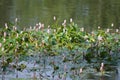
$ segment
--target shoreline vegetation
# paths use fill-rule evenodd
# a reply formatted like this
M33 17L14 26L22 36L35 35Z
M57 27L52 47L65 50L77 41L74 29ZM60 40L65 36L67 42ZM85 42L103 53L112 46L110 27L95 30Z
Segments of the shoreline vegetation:
M59 79L61 79L66 78L67 74L67 72L73 71L77 68L77 72L73 73L75 74L82 75L83 75L85 69L92 68L96 72L100 72L102 76L108 71L114 71L113 67L114 68L117 67L119 62L120 56L120 34L119 29L117 29L113 32L114 31L110 29L102 30L99 26L97 30L90 32L85 31L84 28L81 28L70 19L69 23L65 23L67 22L65 19L61 26L59 25L56 19L56 17L54 17L54 19L55 23L54 23L46 28L45 29L44 24L40 23L36 24L34 28L30 27L29 29L25 29L21 30L17 29L17 18L15 21L15 25L11 26L5 24L5 27L0 30L0 65L0 73L2 76L3 80L4 80L4 76L7 71L8 71L11 66L14 70L23 72L22 71L27 68L27 65L23 63L21 64L19 63L26 60L30 57L34 57L32 58L34 59L38 58L37 62L36 59L34 65L38 63L42 60L44 60L42 64L45 69L46 60L46 56L48 61L49 57L51 57L56 60L51 61L49 65L51 66L52 64L53 71L51 75L50 76L55 73L55 70L57 70L61 69L59 62L60 61L56 61L59 63L54 62L58 59L54 58L57 56L62 56L60 63L64 64L62 68L64 72L62 74L64 73L63 77L59 76L58 75ZM70 62L79 65L79 67L72 67L71 66L69 71L67 69L67 63L69 63ZM34 80L37 78L35 74L35 71L33 71L33 76ZM16 77L20 76L17 73ZM53 76L52 79L54 79Z

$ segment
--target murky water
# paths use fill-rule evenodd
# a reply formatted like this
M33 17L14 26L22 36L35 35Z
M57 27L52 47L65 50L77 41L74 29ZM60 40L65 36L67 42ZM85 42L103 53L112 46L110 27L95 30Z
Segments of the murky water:
M0 80L22 80L20 79L25 80L119 80L119 77L117 73L115 72L117 71L107 71L106 70L105 75L102 76L100 72L98 72L87 64L86 63L85 61L81 60L80 60L77 62L75 62L73 61L74 57L67 56L69 55L67 54L63 54L65 55L51 56L52 57L43 55L30 56L29 58L25 57L28 59L21 61L23 62L18 62L18 66L19 65L23 64L26 65L26 68L22 70L16 70L16 68L10 67L6 70L4 75L1 75L4 73L0 73ZM80 72L80 70L83 66L82 72ZM11 63L11 64L15 64L13 63L15 62ZM70 59L72 60L69 60ZM3 78L5 79L2 79Z
M90 30L93 29L97 28L99 26L104 27L102 28L111 27L111 23L114 23L114 27L117 28L119 28L120 26L120 0L0 0L0 23L1 27L3 26L5 22L10 23L8 22L13 22L15 18L17 18L19 19L19 23L20 27L27 27L32 26L39 22L42 22L46 24L46 26L47 26L53 22L53 16L56 16L58 20L58 21L62 22L65 19L69 20L69 18L73 18L73 19L80 27L84 27L88 29L89 28Z

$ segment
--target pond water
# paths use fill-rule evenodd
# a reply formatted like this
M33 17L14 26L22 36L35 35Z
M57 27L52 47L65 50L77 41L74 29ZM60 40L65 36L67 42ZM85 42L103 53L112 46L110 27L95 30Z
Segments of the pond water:
M79 63L75 63L74 61L62 61L64 60L63 55L61 56L62 55L50 57L42 55L41 56L37 55L33 56L29 57L29 58L28 60L26 56L26 60L25 58L24 61L18 63L18 65L24 64L25 66L26 64L26 68L22 70L19 70L12 67L9 67L9 70L8 68L4 75L1 75L4 73L0 73L0 80L119 80L119 76L117 76L117 72L116 74L115 70L111 71L106 71L104 75L102 76L100 72L96 72L96 70L89 66L88 68L87 65L84 61L81 60L77 62ZM65 57L68 58L72 58L72 59L75 57L67 57L68 54L64 54ZM80 68L84 66L85 68L81 69L83 70L80 74ZM13 62L12 64L14 64Z
M53 16L56 16L58 21L61 22L65 19L68 20L71 18L73 18L74 22L78 24L80 27L84 27L88 29L89 27L90 31L92 29L98 28L96 27L101 26L102 28L106 28L111 27L111 24L114 23L114 28L119 28L120 26L120 0L1 0L0 3L0 26L3 27L4 23L6 23L13 22L15 18L18 18L20 27L26 27L33 26L37 23L40 22L45 23L46 26L50 25L53 21Z

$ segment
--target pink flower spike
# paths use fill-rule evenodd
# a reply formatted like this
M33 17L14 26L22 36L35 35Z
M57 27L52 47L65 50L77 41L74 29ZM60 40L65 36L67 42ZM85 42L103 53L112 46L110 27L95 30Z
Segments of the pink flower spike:
M5 31L4 33L4 37L6 37L7 33Z
M64 21L64 24L66 24L67 20L66 22L66 18Z
M100 67L100 71L103 71L103 67Z
M98 38L99 42L100 41L102 40L102 36L99 35Z
M0 43L0 49L2 47L2 43Z

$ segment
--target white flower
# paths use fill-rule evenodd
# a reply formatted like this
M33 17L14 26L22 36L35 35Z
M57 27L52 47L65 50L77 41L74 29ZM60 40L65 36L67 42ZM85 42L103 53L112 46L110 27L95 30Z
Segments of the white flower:
M28 47L28 43L26 43L27 48Z
M29 29L32 30L32 29L31 25Z
M56 29L54 29L54 32L56 32Z
M48 28L50 28L50 25L48 25Z
M2 46L2 51L4 51L4 48Z
M0 43L0 49L2 47L2 43Z
M47 29L47 33L50 33L50 29Z
M56 16L54 16L53 19L56 20Z
M85 34L84 39L87 39L89 37L86 35Z
M22 31L19 33L22 34L24 32Z
M116 29L116 32L119 32L119 29Z
M18 18L16 18L15 21L16 23L18 20Z
M98 38L99 41L102 40L102 36L99 35Z
M24 41L25 40L23 36L22 40Z
M44 28L44 24L41 24L41 28Z
M63 28L63 32L66 32L66 30L67 29Z
M107 29L107 32L111 31L109 30L111 29Z
M111 26L112 27L115 25L112 23Z
M80 69L80 73L84 72L83 71L81 67Z
M36 42L35 46L37 47L38 45Z
M64 24L66 24L67 20L66 22L66 18L64 21Z
M81 29L82 33L84 30L83 26Z
M42 39L42 43L45 43L44 39L43 41Z
M13 30L17 30L17 27L15 26L13 26Z
M13 44L10 44L11 47Z
M65 27L67 25L64 23L61 24Z
M4 33L4 37L6 37L7 33L5 31Z
M101 63L101 67L104 67L104 63Z
M7 23L5 23L5 28L8 29Z
M100 26L98 26L98 29L100 29Z
M40 21L38 24L39 24L39 29L41 29L42 25Z
M34 26L34 31L36 28L36 26Z
M70 18L70 22L73 22L72 18Z
M100 71L103 71L104 65L104 63L101 63Z
M19 34L18 36L18 32L16 36L18 39Z
M65 27L66 25L66 20L64 20L65 21L61 24Z
M3 41L5 42L6 40L4 37Z
M88 38L86 41L87 42L89 42Z

